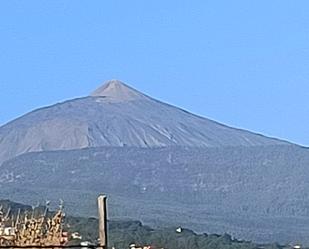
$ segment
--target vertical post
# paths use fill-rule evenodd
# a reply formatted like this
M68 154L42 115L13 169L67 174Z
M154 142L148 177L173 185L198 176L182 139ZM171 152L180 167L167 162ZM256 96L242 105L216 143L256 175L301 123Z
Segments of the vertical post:
M100 247L104 249L107 249L107 218L106 201L107 197L104 195L100 195L98 198L98 204L99 222L99 231Z

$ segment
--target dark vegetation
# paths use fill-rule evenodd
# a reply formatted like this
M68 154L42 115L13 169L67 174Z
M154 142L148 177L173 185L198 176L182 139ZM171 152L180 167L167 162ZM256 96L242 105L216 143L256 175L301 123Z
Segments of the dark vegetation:
M179 249L261 249L284 249L285 247L276 244L268 245L258 245L250 242L233 239L230 235L226 234L220 235L214 234L210 235L206 234L197 234L188 229L182 229L181 232L177 232L175 227L153 229L147 226L142 225L142 223L138 221L126 220L110 220L108 223L109 247L122 248L129 248L129 245L133 243L137 245L151 245L156 248ZM70 232L77 232L82 236L82 240L90 241L94 243L96 242L98 231L98 220L95 218L90 218L67 216L64 225L66 230ZM1 200L0 204L5 210L11 207L12 213L16 214L18 209L30 212L33 207L16 203L5 200ZM36 213L40 213L45 209L42 205L34 209ZM71 244L80 243L79 239L71 242Z

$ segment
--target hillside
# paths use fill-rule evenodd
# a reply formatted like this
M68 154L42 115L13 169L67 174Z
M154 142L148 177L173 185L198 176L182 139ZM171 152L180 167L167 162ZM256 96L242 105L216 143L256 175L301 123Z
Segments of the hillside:
M182 249L211 249L215 248L220 249L252 249L261 248L261 245L254 244L249 242L236 240L227 234L221 235L214 234L210 235L206 234L197 234L188 229L183 229L176 231L176 227L153 229L147 226L144 226L140 221L124 220L108 220L108 236L109 248L129 248L129 244L146 245L151 245L157 248ZM76 217L68 215L65 220L64 227L66 231L73 232L77 232L82 236L82 240L87 240L96 243L97 235L98 220L94 218ZM6 200L0 200L0 204L6 211L10 206L12 214L16 215L19 209L26 211L30 211L32 210L31 206L16 203ZM264 245L263 248L283 249L283 246L275 245ZM70 241L72 245L80 243L80 240ZM36 207L35 211L39 214L40 210ZM46 208L40 206L41 212Z
M49 199L56 201L61 197L65 199L69 211L77 215L94 215L95 208L89 200L94 199L102 191L110 196L111 217L140 219L150 225L178 225L189 226L198 231L204 232L229 233L239 238L265 242L278 241L285 243L298 240L307 241L308 227L309 203L307 198L309 190L308 177L309 153L308 149L295 146L262 146L249 148L244 147L216 148L180 148L182 147L148 149L107 147L68 151L64 151L29 153L8 161L3 164L0 176L0 184L2 196L9 196L15 200L30 201Z
M8 159L27 152L75 149L91 147L112 146L125 147L123 146L146 147L186 146L195 147L214 147L271 145L289 144L284 141L269 138L243 130L235 129L202 117L197 116L176 107L160 102L145 95L117 80L112 80L96 90L89 96L71 100L33 111L0 127L0 164Z

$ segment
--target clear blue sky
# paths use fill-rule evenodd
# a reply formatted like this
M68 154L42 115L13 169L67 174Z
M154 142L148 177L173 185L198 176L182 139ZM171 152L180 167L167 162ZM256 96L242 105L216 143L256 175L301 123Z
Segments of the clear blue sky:
M33 109L74 97L86 95L105 80L117 78L156 98L232 126L243 128L288 140L305 145L309 144L309 0L268 0L244 1L196 0L189 1L177 0L134 1L102 0L95 1L63 0L1 0L0 5L0 125Z

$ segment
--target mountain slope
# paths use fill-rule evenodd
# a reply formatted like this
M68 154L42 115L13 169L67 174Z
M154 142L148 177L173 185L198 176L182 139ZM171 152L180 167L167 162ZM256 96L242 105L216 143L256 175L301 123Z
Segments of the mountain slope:
M0 185L2 197L33 202L47 198L55 201L60 198L65 199L69 209L82 215L94 209L87 200L93 200L101 191L109 195L111 202L111 215L116 216L138 218L155 225L159 223L189 226L201 231L216 232L228 232L239 237L259 241L277 241L288 242L300 239L307 242L306 237L309 232L309 192L308 176L309 154L308 149L283 141L267 137L247 131L229 127L153 99L119 81L113 80L100 87L89 96L71 100L33 111L5 125L0 128Z
M161 148L105 147L68 151L38 152L28 153L4 162L0 174L1 197L9 197L16 200L34 202L47 199L56 202L60 198L64 199L68 210L77 215L96 215L94 200L100 192L109 196L109 217L128 217L141 220L149 224L163 226L170 225L190 227L197 231L215 233L229 233L239 238L263 242L272 242L276 241L284 243L297 242L309 243L308 237L309 229L309 185L308 180L309 150L298 146L275 145L267 146L211 148L193 148L169 147Z
M242 146L277 145L289 143L280 140L269 138L243 130L231 128L208 119L197 116L175 107L153 99L116 80L112 80L96 90L90 96L71 100L33 111L5 125L0 128L0 164L6 160L21 154L34 151L42 151L76 149L91 147L110 146L158 147L173 146L212 147Z

